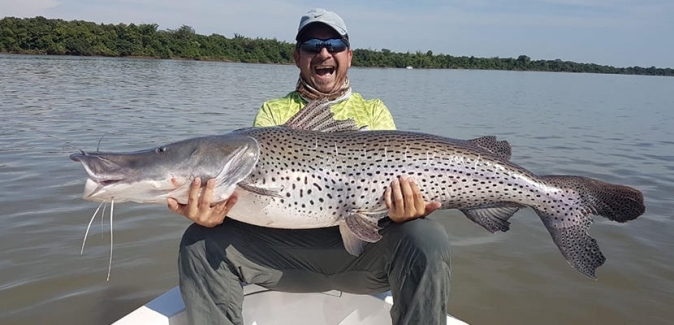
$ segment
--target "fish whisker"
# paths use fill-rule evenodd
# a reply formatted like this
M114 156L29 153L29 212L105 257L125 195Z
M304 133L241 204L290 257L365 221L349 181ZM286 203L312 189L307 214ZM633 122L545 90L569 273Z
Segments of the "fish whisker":
M89 222L84 236L83 243L81 249L80 255L83 255L83 253L85 246L86 240L91 226L94 219L99 211L101 207L106 202L101 202L98 207L95 211L91 218ZM103 213L105 212L105 208L104 207Z
M107 205L106 203L103 207L103 209L100 215L100 227L101 241L103 241L104 237L104 220L107 207Z
M97 145L96 152L100 152L100 144L102 140L105 135L105 132L99 139Z
M114 202L114 198L112 198L110 206L111 206L110 213L110 248L109 265L107 277L106 281L109 281L110 277L111 269L113 254L113 220Z

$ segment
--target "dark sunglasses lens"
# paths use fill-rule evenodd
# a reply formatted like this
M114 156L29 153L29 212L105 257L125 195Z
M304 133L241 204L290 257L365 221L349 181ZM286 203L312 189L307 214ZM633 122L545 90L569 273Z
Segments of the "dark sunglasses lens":
M327 48L328 52L332 53L344 51L347 47L343 40L339 39L333 39L323 40L315 39L311 39L304 42L299 46L302 51L313 53L319 53L323 48Z
M318 40L312 39L310 39L300 44L300 49L305 52L316 53L320 51L320 43L314 42Z
M328 40L332 50L331 51L329 47L328 50L331 52L340 52L346 50L347 46L344 42L343 40L339 39L330 39L332 40Z

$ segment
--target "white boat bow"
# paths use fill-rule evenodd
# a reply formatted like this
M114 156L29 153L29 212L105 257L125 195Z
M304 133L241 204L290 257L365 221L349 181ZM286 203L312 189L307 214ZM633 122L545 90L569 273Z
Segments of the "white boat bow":
M390 292L379 295L358 295L332 291L321 293L291 293L274 291L255 285L245 285L244 290L243 316L245 325L291 324L296 325L308 324L315 325L323 324L330 325L378 325L391 324L390 311L393 302ZM183 302L178 287L174 288L115 322L113 325L183 325L187 324ZM447 314L447 325L466 325L468 324Z

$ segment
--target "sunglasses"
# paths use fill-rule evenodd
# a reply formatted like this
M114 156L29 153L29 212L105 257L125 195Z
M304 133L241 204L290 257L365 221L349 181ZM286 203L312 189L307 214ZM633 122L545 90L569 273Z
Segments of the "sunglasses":
M310 53L317 53L321 52L322 48L326 48L329 53L341 52L347 49L349 46L348 42L343 39L339 39L329 39L325 40L317 39L310 39L303 42L298 45L298 48L303 51Z

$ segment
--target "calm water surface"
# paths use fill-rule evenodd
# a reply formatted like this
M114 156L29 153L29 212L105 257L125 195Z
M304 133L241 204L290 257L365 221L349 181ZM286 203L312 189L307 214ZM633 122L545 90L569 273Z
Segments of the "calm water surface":
M597 218L591 231L608 259L598 271L598 281L589 280L568 266L536 215L530 210L519 211L512 220L512 231L492 235L453 210L437 212L432 216L445 224L453 242L451 313L473 324L674 324L674 106L674 78L556 73L389 69L353 69L349 72L354 88L366 97L381 97L395 116L399 130L415 130L456 138L470 138L492 134L508 140L513 147L513 161L538 174L575 174L633 186L644 192L648 212L637 220L621 225ZM78 149L136 150L196 136L223 133L249 125L263 100L285 95L293 88L299 71L293 66L261 65L185 61L0 55L0 290L0 324L106 324L114 320L177 284L176 258L179 239L188 222L161 205L120 204L115 207L114 258L110 282L106 282L110 238L108 221L95 220L83 256L79 256L83 235L96 204L80 199L86 173L67 157Z

